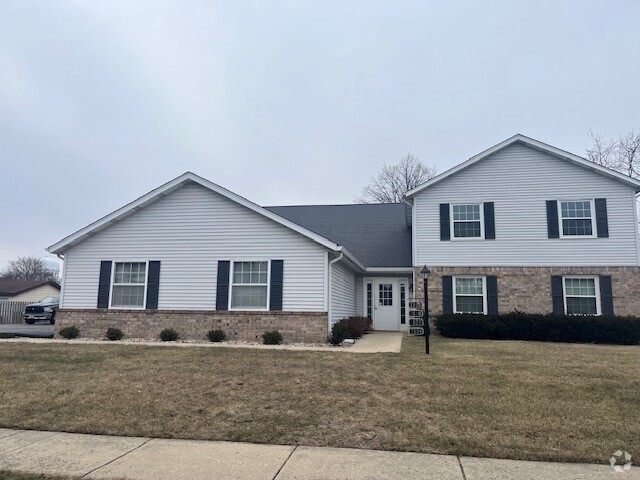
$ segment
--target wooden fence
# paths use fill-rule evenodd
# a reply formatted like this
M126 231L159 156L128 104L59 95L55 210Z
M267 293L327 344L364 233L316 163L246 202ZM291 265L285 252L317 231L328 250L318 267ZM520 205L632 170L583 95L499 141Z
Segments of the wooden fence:
M23 314L26 306L34 302L28 302L10 301L0 300L0 324L15 324L24 323Z

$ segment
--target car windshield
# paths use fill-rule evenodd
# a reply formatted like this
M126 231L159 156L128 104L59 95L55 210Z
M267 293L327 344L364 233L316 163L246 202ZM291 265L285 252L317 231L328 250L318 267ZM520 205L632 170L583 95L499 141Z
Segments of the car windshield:
M39 303L58 303L60 297L58 296L50 296L45 298Z

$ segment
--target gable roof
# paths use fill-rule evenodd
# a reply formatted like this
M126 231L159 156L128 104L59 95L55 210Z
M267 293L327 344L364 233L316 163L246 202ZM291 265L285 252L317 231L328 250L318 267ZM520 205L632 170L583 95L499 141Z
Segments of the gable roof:
M47 285L53 286L55 288L60 289L60 285L53 281L40 281L38 280L34 281L20 280L5 278L0 278L0 296L13 296Z
M345 247L359 259L367 268L376 267L412 267L411 230L405 222L404 204L349 204L345 205L274 206L265 208Z
M330 240L252 202L243 197L232 192L191 172L187 172L142 196L130 203L79 230L47 248L48 252L55 254L62 254L71 247L80 243L88 238L131 215L137 211L162 198L185 185L192 183L200 185L290 229L333 251L342 253L359 268L364 269L363 265L344 247Z
M408 191L405 195L406 198L410 198L427 188L442 181L505 148L515 144L521 144L569 162L581 167L623 183L635 189L636 193L640 191L640 181L603 166L599 165L584 158L523 135L517 134L512 137L476 155L420 185Z

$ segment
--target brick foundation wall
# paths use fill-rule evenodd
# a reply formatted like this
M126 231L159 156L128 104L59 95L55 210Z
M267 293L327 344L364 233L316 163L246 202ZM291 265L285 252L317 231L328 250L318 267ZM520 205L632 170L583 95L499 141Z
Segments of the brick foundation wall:
M509 313L515 310L530 313L552 313L551 275L610 275L612 279L612 287L614 310L615 315L640 316L640 267L429 267L431 271L428 290L430 315L438 315L442 313L442 275L495 275L498 280L498 303L499 313ZM419 299L423 299L423 282L420 276L420 270L424 267L414 267L414 278L415 296Z
M230 311L122 310L94 309L59 309L56 315L55 337L59 338L59 330L67 326L74 325L79 328L81 337L88 338L104 338L107 327L116 327L122 330L127 338L159 339L160 332L166 328L174 328L183 339L206 340L206 333L212 329L222 329L230 340L255 341L261 342L263 332L276 329L282 334L284 343L326 343L328 334L328 320L326 312L272 312Z

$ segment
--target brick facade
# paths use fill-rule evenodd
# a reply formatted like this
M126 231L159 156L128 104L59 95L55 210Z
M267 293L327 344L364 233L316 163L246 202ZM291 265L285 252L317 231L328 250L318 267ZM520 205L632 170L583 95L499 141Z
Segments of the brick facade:
M201 311L181 310L125 310L90 309L59 309L56 316L55 337L59 338L59 330L67 326L74 325L79 328L81 337L90 338L104 338L107 327L116 327L122 330L127 338L159 339L160 332L166 328L174 328L182 339L205 340L207 332L212 329L222 329L229 340L262 341L261 335L266 331L277 330L282 334L284 343L326 343L328 335L328 318L326 312Z
M498 281L498 305L499 313L509 313L515 310L530 313L552 313L551 275L610 275L612 279L612 287L614 310L615 315L640 316L640 267L429 267L431 273L429 284L429 307L430 315L438 315L442 313L442 275L495 275ZM424 267L414 267L415 298L423 299L423 282L420 276L420 270Z

